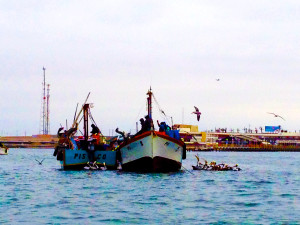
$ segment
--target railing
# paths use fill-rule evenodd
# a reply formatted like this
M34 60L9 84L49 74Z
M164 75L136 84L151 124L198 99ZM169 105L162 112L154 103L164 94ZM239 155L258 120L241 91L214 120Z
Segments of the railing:
M276 145L252 144L243 145L229 144L218 144L220 145L215 145L213 146L214 150L218 151L235 150L247 150L252 151L250 150L256 151L254 150L269 151L300 151L300 146L298 145Z

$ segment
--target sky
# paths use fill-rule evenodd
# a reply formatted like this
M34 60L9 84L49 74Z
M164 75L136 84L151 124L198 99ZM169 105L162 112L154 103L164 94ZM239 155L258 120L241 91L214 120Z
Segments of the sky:
M97 124L105 135L109 135L117 128L133 134L136 130L136 122L146 114L146 94L150 86L160 107L173 122L198 125L200 131L218 128L237 129L263 127L267 125L281 125L283 129L300 132L300 97L299 93L300 73L300 1L296 0L227 0L171 1L129 0L76 0L68 1L50 0L38 1L0 0L0 136L11 135L31 135L38 134L40 130L43 72L42 67L46 67L46 83L50 85L50 133L55 134L60 126L72 123L77 103L81 106L90 91L89 103L93 103L92 114ZM156 110L158 105L154 104L154 120L166 120ZM195 105L202 113L199 123L193 113ZM282 116L285 120L277 118L266 112L273 112Z

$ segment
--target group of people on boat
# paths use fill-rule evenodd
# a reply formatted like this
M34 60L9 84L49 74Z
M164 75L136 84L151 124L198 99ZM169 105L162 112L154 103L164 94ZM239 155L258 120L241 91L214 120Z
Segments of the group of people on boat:
M149 117L149 115L147 115L143 118L140 118L139 122L140 120L141 129L134 135L132 136L137 136L147 131L150 131L152 128L154 131L154 124L152 118ZM163 132L166 131L171 130L171 127L166 124L166 122L162 122L160 123L157 119L157 124L159 128L159 132ZM131 134L126 134L125 132L121 131L117 128L116 128L115 132L121 135L124 140L125 140L129 139L130 135Z
M217 171L228 171L232 170L233 171L238 171L242 170L238 167L238 164L236 164L233 166L229 166L229 165L224 163L218 164L217 165L216 161L213 161L209 163L204 158L204 162L201 162L199 156L197 155L194 156L197 158L197 164L196 166L192 166L194 170L200 170Z
M152 127L153 128L154 128L153 121L149 116L150 115L146 115L144 118L140 118L140 122L141 128L139 132L137 132L135 136L142 134L143 132L150 131Z

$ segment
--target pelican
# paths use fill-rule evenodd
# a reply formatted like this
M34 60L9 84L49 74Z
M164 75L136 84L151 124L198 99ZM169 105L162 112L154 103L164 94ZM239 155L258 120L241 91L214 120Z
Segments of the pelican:
M196 114L197 116L197 121L201 120L200 119L201 113L197 107L195 106L194 105L195 111L196 112L192 112L192 114Z
M277 114L269 112L266 113L274 115L274 117L278 117L284 120L285 120L283 117Z

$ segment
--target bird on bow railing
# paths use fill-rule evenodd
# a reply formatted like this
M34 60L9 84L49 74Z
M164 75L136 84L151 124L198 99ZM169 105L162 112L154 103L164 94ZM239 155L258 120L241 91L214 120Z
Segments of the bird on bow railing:
M194 105L195 111L196 112L192 112L192 114L196 114L197 116L197 121L201 120L200 119L201 113L197 107L195 106Z
M277 114L269 112L266 113L274 115L274 117L278 117L284 120L285 120L283 117Z

